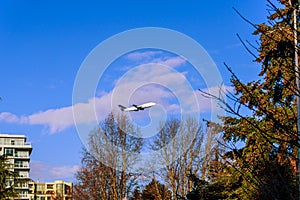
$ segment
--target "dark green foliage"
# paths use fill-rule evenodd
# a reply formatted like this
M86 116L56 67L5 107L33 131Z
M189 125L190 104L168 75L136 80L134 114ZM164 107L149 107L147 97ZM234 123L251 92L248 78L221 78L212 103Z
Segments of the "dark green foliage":
M199 179L196 175L192 174L188 176L193 183L193 190L189 192L186 196L187 200L217 200L226 199L229 197L226 191L235 187L235 185L227 185L225 179L220 179L213 181L209 182L204 180ZM240 184L237 181L236 185Z
M277 8L269 1L272 13L269 17L270 23L255 25L256 29L254 33L260 37L260 46L258 49L258 56L255 61L261 64L260 80L244 83L228 68L232 74L231 81L236 92L228 97L235 103L233 107L226 103L226 109L231 115L222 118L224 123L223 128L223 138L227 146L227 152L224 156L224 166L223 177L228 177L229 185L238 187L228 188L228 199L298 199L297 160L297 156L299 145L297 142L298 138L297 121L297 96L300 92L296 86L295 58L294 37L296 32L293 29L293 17L295 8L299 8L298 1L281 0L282 8ZM252 114L246 116L240 111L243 109ZM237 148L238 144L244 143L244 146ZM299 30L297 30L298 42L299 40Z
M0 199L6 199L10 197L16 197L17 195L17 190L16 192L15 187L20 181L16 178L18 178L18 174L12 171L11 172L10 166L7 162L7 160L6 156L0 156Z

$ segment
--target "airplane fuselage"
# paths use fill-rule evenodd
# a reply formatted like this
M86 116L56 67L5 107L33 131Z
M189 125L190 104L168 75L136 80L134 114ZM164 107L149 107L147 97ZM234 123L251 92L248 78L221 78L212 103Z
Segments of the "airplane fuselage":
M121 105L118 106L122 109L121 110L126 112L130 111L134 111L145 110L143 109L151 107L157 104L153 102L148 102L150 103L147 103L139 105L134 104L130 107L125 107Z

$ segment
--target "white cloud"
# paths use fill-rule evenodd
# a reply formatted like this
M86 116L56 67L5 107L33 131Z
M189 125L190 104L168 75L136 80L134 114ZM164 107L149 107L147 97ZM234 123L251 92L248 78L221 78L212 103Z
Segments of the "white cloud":
M8 123L22 124L33 125L41 125L46 126L49 130L50 134L56 133L64 130L72 126L75 124L73 116L73 109L80 113L80 118L77 118L77 123L90 123L95 121L95 115L99 121L103 120L107 114L111 111L109 98L110 94L106 94L100 98L92 98L86 103L80 103L73 106L69 106L55 109L50 109L45 111L41 111L27 116L23 116L19 117L16 115L8 112L4 112L0 113L0 121Z
M30 164L30 178L34 180L35 181L46 181L63 180L70 181L74 180L75 173L79 170L80 166L78 165L69 166L65 165L61 166L56 166L45 162L37 161L31 161Z
M17 116L11 113L7 112L3 112L1 113L0 114L0 121L4 121L10 123L18 123L20 122L20 118Z
M184 98L186 94L192 91L191 87L183 74L176 71L172 68L163 65L153 64L149 64L145 65L141 65L129 71L122 77L119 80L116 84L112 94L112 101L114 106L119 102L126 104L130 104L133 100L137 103L143 103L146 101L158 101L158 103L167 102L167 98L171 97L172 95L176 97L180 100L180 98Z
M136 51L131 53L130 53L126 55L126 58L129 60L134 61L138 61L143 60L143 61L147 60L147 61L151 59L155 56L158 55L160 55L164 52L160 51Z
M134 82L130 82L127 84L123 84L116 87L113 93L108 93L101 97L96 97L92 98L86 103L81 103L71 106L54 109L50 109L45 111L41 111L27 116L18 117L17 115L7 112L0 113L0 121L8 123L35 125L42 125L49 128L49 133L56 133L64 130L69 127L74 126L75 123L73 117L73 109L80 114L76 119L78 124L82 124L95 122L95 118L99 121L103 120L111 111L118 109L117 104L129 105L133 103L143 103L149 101L153 101L159 104L167 111L173 112L176 111L179 113L183 102L185 107L190 109L189 112L209 112L211 109L211 99L203 96L199 91L186 90L186 87L180 87L184 84L184 80L180 80L171 73L162 75L161 85L159 85L159 77L157 76L151 80L147 80L152 83L141 87L137 89L138 85ZM216 87L206 91L216 95L219 95L219 88ZM199 111L197 108L193 95L195 95L199 106ZM172 80L176 79L177 86L172 86ZM180 104L168 102L172 99L179 102Z
M73 112L72 109L76 110L76 112L80 113L79 118L76 119L78 124L82 124L95 122L95 118L99 121L103 120L107 115L108 113L117 108L118 104L128 105L132 103L143 103L149 101L153 101L159 104L167 111L173 112L175 111L180 112L181 104L184 103L185 107L190 109L189 112L210 112L212 99L203 96L199 91L188 91L178 86L181 86L183 82L177 79L178 84L175 89L175 92L168 88L168 81L174 80L173 74L166 74L162 76L164 85L151 84L137 89L135 83L128 83L128 85L117 86L115 89L123 92L110 93L98 98L92 98L86 103L80 103L73 106L64 107L56 109L52 109L35 113L31 115L18 117L18 116L8 112L0 113L0 121L8 123L12 123L34 125L43 125L49 128L49 133L56 133L64 130L69 127L74 126ZM219 95L219 89L218 87L209 90L212 94ZM193 95L195 95L197 99L199 107L198 111ZM169 103L171 99L178 101L179 105L176 103ZM158 83L159 77L156 77L154 82ZM129 89L132 86L133 92L124 88ZM204 90L208 92L208 89Z
M186 63L186 59L180 56L171 56L170 53L165 52L161 51L143 51L145 52L140 51L136 51L127 55L126 54L126 58L131 61L139 61L139 64L145 64L154 63L168 66L169 67L177 67L181 65Z
M0 113L0 121L8 123L35 125L42 125L48 128L50 133L56 133L64 130L67 128L75 125L73 111L81 114L76 115L76 124L88 124L95 123L96 120L101 121L112 111L119 110L117 105L122 104L125 106L135 103L137 104L149 101L153 101L157 103L167 112L171 113L184 111L185 113L200 112L209 112L213 106L217 106L216 103L211 104L211 99L203 97L199 91L194 91L184 73L181 73L172 68L185 62L185 60L179 57L173 57L163 61L167 65L153 64L140 65L130 70L116 82L114 90L107 93L103 93L101 97L92 97L86 102L79 103L74 105L55 109L51 109L34 113L26 116L18 116L12 113L6 112ZM219 88L215 87L208 90L214 94L218 94Z
M54 177L60 178L61 177L68 179L74 178L75 173L79 170L80 166L79 165L75 165L73 166L60 166L52 167L49 172L50 172L51 176Z
M183 57L179 56L175 56L177 57L172 57L165 59L167 58L163 59L161 58L155 59L151 62L155 63L160 64L170 67L174 68L186 63L186 61Z
M51 133L57 132L65 129L73 125L74 123L72 112L72 107L68 106L70 107L65 107L57 109L53 109L47 110L43 112L39 112L28 116L28 124L33 125L48 125Z

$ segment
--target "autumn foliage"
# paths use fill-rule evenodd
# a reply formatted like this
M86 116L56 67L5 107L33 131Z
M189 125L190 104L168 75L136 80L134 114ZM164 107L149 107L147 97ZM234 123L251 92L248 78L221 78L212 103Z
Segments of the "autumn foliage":
M285 7L279 8L269 2L273 12L269 17L269 24L264 24L254 25L256 28L254 34L259 36L260 40L260 45L258 48L258 55L255 61L261 64L260 79L255 81L244 83L228 68L232 74L231 81L235 89L235 93L228 96L232 103L225 106L230 115L226 117L222 117L223 123L223 138L227 147L227 151L223 157L227 164L225 166L226 172L223 177L230 175L227 181L232 184L234 183L239 186L227 192L229 199L298 199L298 170L297 166L298 160L298 150L299 146L298 142L297 117L297 96L299 96L299 90L296 84L296 79L299 75L295 63L295 52L297 52L295 48L299 48L299 43L295 46L295 36L299 38L299 29L294 31L294 22L299 28L299 15L296 22L293 17L299 7L298 1L289 1L281 0L280 3ZM247 110L248 116L242 113Z

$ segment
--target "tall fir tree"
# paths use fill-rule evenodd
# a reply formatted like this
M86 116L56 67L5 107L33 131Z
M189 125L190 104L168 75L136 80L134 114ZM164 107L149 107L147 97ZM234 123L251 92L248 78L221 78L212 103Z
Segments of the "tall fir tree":
M252 24L256 29L254 34L259 36L260 40L260 45L258 49L258 55L255 61L261 64L260 80L244 83L228 68L232 74L231 81L236 93L228 96L235 104L226 104L225 109L232 114L223 118L223 138L226 144L233 144L224 156L225 164L225 169L223 175L229 187L226 196L230 199L298 199L298 170L297 166L298 158L298 150L299 146L298 142L297 119L297 96L299 96L299 90L297 87L296 78L300 77L295 65L295 53L299 47L299 29L295 30L295 27L299 27L299 4L298 0L279 0L280 6L276 6L270 1L268 1L270 10L269 22L257 25ZM250 111L250 115L244 115L242 110ZM242 146L236 145L241 142L245 145Z

